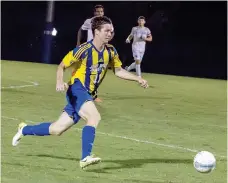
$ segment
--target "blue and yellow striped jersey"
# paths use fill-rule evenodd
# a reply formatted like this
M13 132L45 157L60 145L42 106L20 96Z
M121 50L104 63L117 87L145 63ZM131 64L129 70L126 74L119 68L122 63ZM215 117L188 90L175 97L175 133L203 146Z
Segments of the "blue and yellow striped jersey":
M77 77L81 82L90 93L92 93L98 88L99 84L103 79L108 68L109 67L116 68L121 67L122 64L119 58L118 54L116 50L113 46L108 44L104 47L103 51L98 51L93 44L91 39L91 41L85 43L77 47L71 51L64 57L63 62L65 66L65 68L70 67L73 63L74 71L70 80L69 84L72 85Z

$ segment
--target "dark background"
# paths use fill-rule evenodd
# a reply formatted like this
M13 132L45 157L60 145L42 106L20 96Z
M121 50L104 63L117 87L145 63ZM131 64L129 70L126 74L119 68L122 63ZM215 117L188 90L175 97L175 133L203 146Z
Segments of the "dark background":
M75 47L78 30L86 18L93 16L93 7L97 4L102 4L105 8L105 15L111 18L115 27L115 37L111 43L116 47L121 59L125 65L129 65L133 60L131 50L131 45L125 44L125 40L129 34L132 27L137 25L137 18L142 15L146 17L147 21L146 26L150 28L153 36L153 41L147 44L147 48L142 65L142 71L146 72L211 78L226 79L227 63L227 1L219 2L206 1L200 2L193 1L189 2L154 2L55 2L54 26L58 32L52 43L52 49L51 64L58 64L67 52ZM45 25L45 21L47 6L47 2L2 2L1 10L2 14L1 38L2 43L1 52L2 59L9 60L15 60L37 62L42 62L42 38Z

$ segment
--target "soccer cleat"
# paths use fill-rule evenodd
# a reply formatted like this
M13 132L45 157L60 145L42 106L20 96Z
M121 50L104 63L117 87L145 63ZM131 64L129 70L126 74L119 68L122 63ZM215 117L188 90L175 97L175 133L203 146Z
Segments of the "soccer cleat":
M83 169L91 165L99 163L101 160L101 158L97 157L94 156L96 155L91 155L84 158L84 159L80 161L80 167Z
M26 126L28 125L24 123L20 123L18 127L18 131L14 137L13 136L12 144L13 146L17 146L19 142L23 136L22 131L25 126Z

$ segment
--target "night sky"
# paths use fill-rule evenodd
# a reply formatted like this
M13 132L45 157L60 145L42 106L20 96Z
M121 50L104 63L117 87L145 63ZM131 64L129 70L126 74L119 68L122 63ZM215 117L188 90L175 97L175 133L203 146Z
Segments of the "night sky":
M93 14L93 7L97 4L102 4L105 8L105 15L111 18L115 27L115 37L111 43L115 46L124 65L130 64L133 60L131 50L131 45L125 44L125 40L129 34L133 26L136 26L138 16L142 15L146 17L147 22L146 26L150 28L153 36L153 41L147 44L147 49L142 64L142 70L146 72L203 77L215 78L222 79L226 79L227 61L227 2L224 1L220 2L205 1L199 2L194 1L186 2L154 2L56 2L55 7L54 26L58 32L52 43L52 49L51 64L59 64L66 53L75 47L78 30L86 18L90 18ZM45 25L45 21L47 2L2 2L2 23L1 35L2 41L2 49L1 51L2 59L9 60L15 60L37 62L42 62L42 38Z

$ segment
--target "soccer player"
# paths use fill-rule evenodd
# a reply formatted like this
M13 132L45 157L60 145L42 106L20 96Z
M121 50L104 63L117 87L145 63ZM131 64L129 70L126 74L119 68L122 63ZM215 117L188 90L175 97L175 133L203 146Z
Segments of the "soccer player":
M144 88L148 87L147 81L130 73L121 67L122 64L118 56L116 49L111 45L107 44L111 36L112 27L110 19L104 16L103 17L95 17L92 23L92 28L94 39L79 46L74 49L67 54L59 65L57 71L56 91L61 92L67 90L66 94L67 104L59 118L53 122L45 122L34 125L28 125L24 123L19 123L18 131L12 139L12 145L16 147L23 136L37 136L60 135L66 131L72 126L78 122L80 118L84 119L86 123L82 130L82 156L79 164L82 169L90 165L100 162L102 159L91 154L96 132L96 129L101 119L101 117L93 101L93 93L97 88L105 75L109 64L113 68L115 75L123 79L135 81L139 83ZM77 69L75 73L71 78L68 86L63 80L64 70L75 64Z
M77 46L78 46L84 42L89 41L92 39L93 39L93 35L91 27L91 22L93 18L99 16L104 16L104 7L101 5L96 5L94 8L94 17L88 19L86 19L84 23L80 28L77 35ZM82 35L87 35L85 36ZM85 38L86 36L86 40Z
M93 19L95 17L100 17L104 16L104 7L101 5L96 5L94 8L94 17L92 17L93 18L86 19L86 20L79 30L78 32L77 41L77 46L78 46L84 42L89 41L93 39L93 35L92 30L91 23ZM99 98L98 98L97 94L93 97L95 97L95 101L97 102L101 102L103 101ZM114 27L112 27L113 31L112 29L112 35L110 39L111 40L113 38L114 34ZM85 40L85 36L86 34L86 38ZM97 91L94 92L97 93Z
M141 62L143 58L145 51L146 42L150 42L152 41L152 37L151 32L148 28L144 26L146 22L145 19L145 17L141 16L138 19L138 26L132 28L131 34L127 37L126 42L126 43L130 43L130 42L133 37L132 50L132 51L135 62L133 62L129 67L125 67L127 71L131 71L132 69L136 69L136 72L137 76L141 77Z

